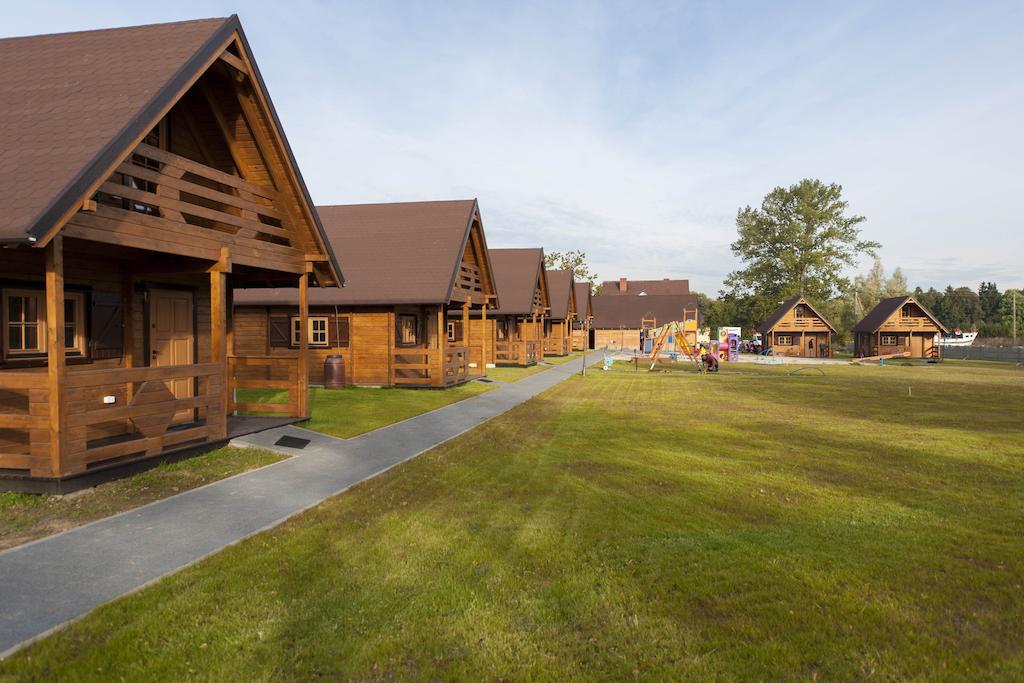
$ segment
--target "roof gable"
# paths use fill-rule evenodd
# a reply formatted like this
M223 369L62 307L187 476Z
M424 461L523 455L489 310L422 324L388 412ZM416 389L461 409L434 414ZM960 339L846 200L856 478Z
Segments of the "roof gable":
M0 40L0 60L6 67L0 74L0 186L5 196L17 198L0 219L0 240L34 242L39 247L50 240L154 127L220 60L232 65L243 93L237 102L253 125L251 147L266 156L275 188L297 220L292 221L298 243L318 264L314 269L321 281L339 281L341 273L325 239L304 183L237 17L233 17ZM249 179L240 167L240 177Z
M883 299L859 322L851 330L856 333L875 333L906 304L912 303L919 307L924 314L943 332L949 332L947 328L926 308L922 305L912 296L907 295Z
M141 136L148 121L160 115L159 103L186 73L197 71L231 36L230 20L222 18L127 28L2 39L0 44L0 153L0 183L6 202L0 225L0 239L41 239L58 216L79 200L89 182L99 177L105 168L126 152L136 134Z
M576 300L577 312L582 317L588 317L592 316L592 296L591 287L589 282L576 282L574 285L574 291Z
M547 270L547 279L551 304L550 318L557 320L563 320L569 318L574 311L573 272L567 269Z
M539 248L522 248L518 249L488 249L494 273L494 277L501 306L493 313L508 315L528 315L534 312L534 303L539 293L542 295L542 278L543 250Z
M801 295L797 295L782 303L757 330L760 334L766 334L773 328L794 308L799 304L805 305L834 333L837 329L822 315Z

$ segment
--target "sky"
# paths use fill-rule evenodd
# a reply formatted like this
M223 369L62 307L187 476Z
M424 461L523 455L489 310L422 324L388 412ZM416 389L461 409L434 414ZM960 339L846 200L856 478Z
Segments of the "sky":
M600 279L689 278L693 289L714 294L740 264L730 251L738 208L758 204L770 190L810 177L841 184L852 213L866 216L862 236L883 243L879 255L886 269L901 266L912 286L1024 286L1024 131L1024 2L502 2L334 2L322 1L126 3L104 2L0 2L0 35L26 35L238 14L313 199L318 205L478 197L489 247L542 246L548 251L583 250ZM850 274L870 267L866 259Z

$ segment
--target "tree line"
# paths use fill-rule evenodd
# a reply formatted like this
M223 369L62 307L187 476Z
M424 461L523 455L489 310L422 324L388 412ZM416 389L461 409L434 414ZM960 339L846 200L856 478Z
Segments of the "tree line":
M728 285L715 299L698 292L704 323L712 328L739 324L748 336L785 300L802 293L837 329L839 342L850 340L852 327L883 298L911 294L949 329L978 330L981 336L1005 337L1013 334L1013 303L1016 296L1018 337L1024 334L1024 297L1019 290L1010 289L1000 292L995 282L983 282L977 291L965 286L911 290L899 267L887 275L876 254L881 244L861 238L859 226L866 218L850 214L840 185L809 178L787 188L777 187L765 197L760 207L745 207L737 213L737 239L730 247L744 267L728 275ZM876 257L871 270L850 280L842 273L865 255Z

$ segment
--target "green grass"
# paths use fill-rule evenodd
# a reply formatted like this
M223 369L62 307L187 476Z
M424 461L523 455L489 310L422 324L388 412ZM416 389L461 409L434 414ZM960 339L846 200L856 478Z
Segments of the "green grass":
M790 367L743 365L712 376L594 372L575 377L458 439L132 596L111 603L0 665L11 678L126 680L333 678L370 680L627 679L1020 679L1024 674L1024 433L1024 370L1010 367L827 367L824 374L789 375Z
M14 493L0 493L0 550L105 517L221 479L285 459L282 455L258 449L226 447L198 455L181 461L161 465L151 470L69 495L57 496Z
M381 388L351 387L331 390L316 388L310 389L310 420L302 423L302 427L341 438L349 438L480 394L492 389L496 386L477 382L468 382L461 385L442 389ZM247 389L240 391L242 400L249 402L272 402L287 401L286 392Z
M502 382L514 382L525 377L547 370L552 366L567 363L574 360L580 362L582 352L574 352L564 357L546 357L543 362L527 367L512 366L492 368L487 370L487 377ZM587 357L589 362L597 360L595 353L588 351Z

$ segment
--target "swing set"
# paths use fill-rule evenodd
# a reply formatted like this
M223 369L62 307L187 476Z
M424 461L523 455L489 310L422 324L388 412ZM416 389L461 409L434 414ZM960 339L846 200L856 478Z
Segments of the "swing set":
M676 360L681 352L692 362L699 373L704 374L707 369L701 359L699 351L693 348L687 338L687 331L684 324L677 321L670 322L658 327L653 327L653 321L645 319L643 323L643 350L650 353L650 370L654 370L660 359L660 354L667 348L674 345L674 350L669 352L672 360Z

